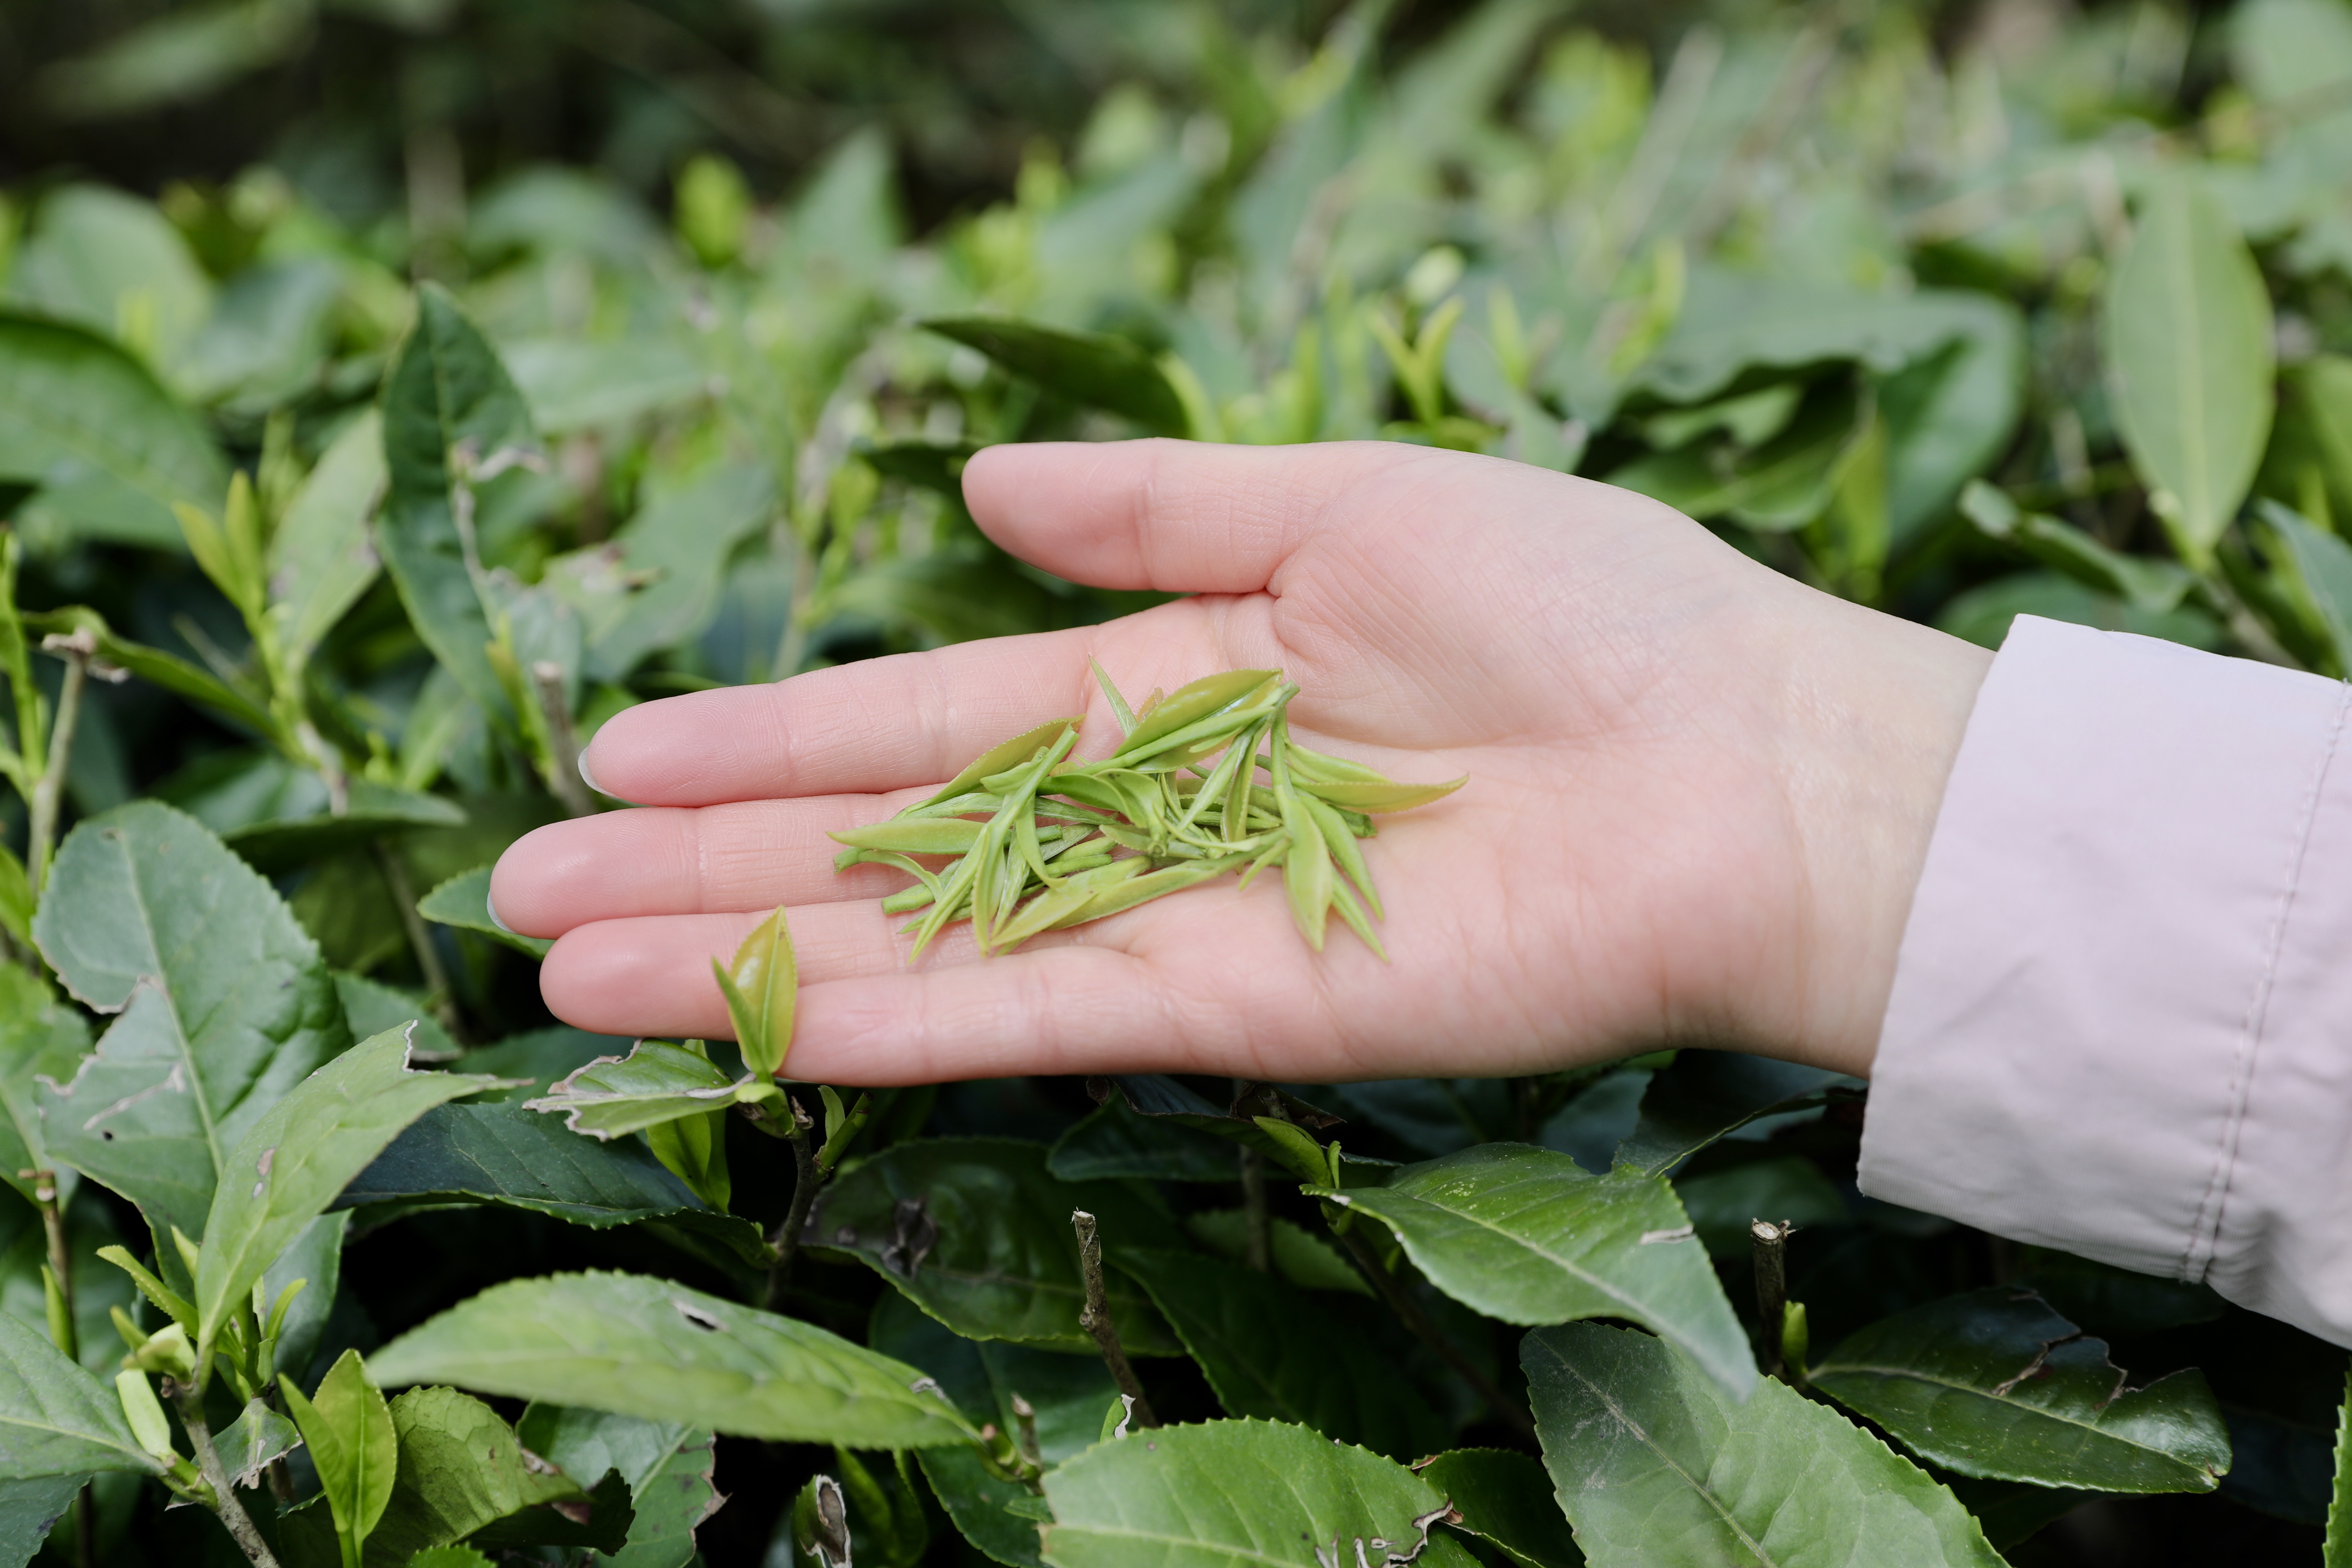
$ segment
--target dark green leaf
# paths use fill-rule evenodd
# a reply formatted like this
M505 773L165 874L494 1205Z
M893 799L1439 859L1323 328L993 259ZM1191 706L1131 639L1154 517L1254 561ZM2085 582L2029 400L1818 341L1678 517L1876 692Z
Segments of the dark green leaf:
M1100 334L1068 331L1008 317L929 318L921 326L980 351L1014 374L1028 378L1072 402L1124 416L1156 434L1182 436L1189 426L1182 403L1150 354L1127 339Z
M69 1083L89 1048L89 1028L79 1014L58 1002L44 981L13 965L0 966L0 1178L30 1200L37 1184L20 1173L50 1167L39 1114L38 1079Z
M490 344L446 290L430 283L418 289L416 324L386 375L382 403L388 489L378 529L379 549L419 636L477 705L493 716L510 712L506 692L486 651L495 636L483 602L480 563L466 521L475 508L471 478L530 444L532 437L528 409Z
M1441 1454L1417 1470L1423 1481L1444 1496L1462 1519L1456 1527L1496 1546L1511 1562L1526 1568L1580 1568L1584 1559L1552 1495L1551 1482L1538 1459L1515 1450L1464 1449Z
M1140 1282L1202 1370L1228 1415L1265 1417L1310 1426L1334 1438L1407 1461L1442 1447L1451 1436L1446 1425L1374 1342L1368 1326L1346 1302L1311 1302L1282 1280L1243 1266L1193 1254L1122 1249L1117 1255L1123 1270Z
M156 802L138 802L79 824L59 851L36 923L42 951L73 994L98 1011L121 1013L70 1083L40 1093L51 1155L132 1199L160 1223L199 1234L230 1150L293 1086L349 1044L341 1006L323 959L270 887L191 818Z
M1748 1226L1759 1217L1791 1224L1805 1230L1849 1224L1851 1217L1845 1201L1812 1162L1794 1155L1675 1182L1677 1195L1710 1255L1724 1259L1746 1258L1752 1250Z
M509 1037L469 1050L459 1063L465 1069L509 1080L525 1080L516 1087L486 1094L478 1102L520 1102L543 1095L553 1082L602 1056L624 1052L632 1042L613 1037L596 1036L562 1025Z
M633 1513L624 1547L599 1557L599 1568L682 1568L694 1555L696 1529L726 1501L713 1486L714 1435L709 1429L546 1405L535 1405L525 1411L515 1430L522 1445L576 1478L617 1473L627 1485Z
M443 1105L416 1121L350 1182L334 1203L338 1209L385 1204L472 1202L541 1213L597 1229L656 1220L710 1237L750 1263L764 1266L770 1254L760 1230L751 1221L711 1210L635 1140L604 1142L571 1133L555 1119L512 1103Z
M22 1568L36 1553L90 1478L79 1474L13 1480L0 1479L0 1568Z
M918 1447L971 1441L975 1431L919 1372L814 1327L649 1278L614 1274L573 1274L502 1283L440 1314L373 1354L370 1365L384 1382L397 1384L439 1381L515 1398L559 1402L657 1421L702 1421L721 1432L785 1441L838 1442L870 1448Z
M939 1320L967 1338L1011 1340L1091 1352L1094 1344L1076 1321L1084 1300L1071 1213L1081 1208L1097 1215L1106 1249L1182 1246L1181 1235L1164 1215L1116 1184L1060 1183L1047 1172L1044 1146L997 1139L940 1139L903 1144L845 1169L820 1197L806 1233L805 1244L851 1253ZM1180 1354L1181 1347L1139 1288L1111 1269L1108 1291L1112 1317L1130 1355Z
M478 931L534 958L542 958L554 942L551 940L520 936L499 926L489 912L488 897L492 866L484 866L440 883L417 900L417 911L426 920L456 928Z
M58 1477L83 1479L97 1471L129 1470L153 1473L160 1468L134 1439L115 1393L64 1356L39 1330L9 1314L0 1312L0 1481L23 1481Z
M2053 1487L2132 1492L2211 1490L2230 1465L2229 1436L2204 1376L2194 1370L2179 1372L2136 1389L2108 1359L2105 1342L2086 1337L2030 1292L1994 1287L1959 1295L1889 1318L1854 1333L1811 1370L1814 1386L1871 1420L1927 1460L1963 1475Z
M1139 1179L1228 1183L1237 1179L1239 1151L1234 1144L1167 1118L1147 1118L1131 1111L1115 1096L1069 1129L1051 1148L1047 1165L1054 1175L1064 1180Z
M333 979L353 1038L364 1038L406 1026L412 1027L411 1063L446 1063L455 1061L462 1053L455 1041L432 1016L421 998L360 975L337 972ZM498 1077L480 1064L467 1063L467 1071Z
M1756 1374L1749 1345L1671 1187L1659 1178L1622 1170L1604 1177L1587 1173L1568 1156L1524 1145L1495 1143L1395 1171L1383 1186L1316 1192L1359 1217L1378 1221L1395 1234L1412 1260L1440 1290L1481 1312L1514 1323L1544 1324L1588 1317L1619 1318L1644 1324L1665 1335L1738 1399L1755 1387Z
M92 332L61 322L0 314L0 478L41 485L40 500L79 537L182 552L186 548L171 507L182 500L216 509L228 487L228 466L197 419L175 405L145 368L119 347Z
M1822 1089L1842 1080L1840 1074L1727 1051L1684 1051L1670 1067L1651 1077L1635 1129L1617 1148L1617 1165L1656 1174L1669 1174L1696 1152L1762 1119L1810 1110L1821 1104Z
M1773 1568L1826 1568L1867 1563L1876 1568L2001 1567L1978 1524L1947 1489L1868 1434L1774 1379L1763 1381L1743 1405L1727 1399L1715 1381L1662 1342L1633 1331L1575 1322L1528 1334L1520 1352L1549 1470L1580 1546L1596 1568L1722 1568L1728 1563Z
M1044 1483L1055 1521L1045 1529L1045 1554L1056 1568L1132 1568L1146 1563L1200 1568L1254 1568L1269 1563L1356 1563L1360 1551L1371 1563L1413 1562L1422 1568L1468 1568L1474 1560L1454 1540L1428 1533L1446 1510L1441 1494L1403 1467L1302 1427L1251 1419L1163 1428L1098 1445L1048 1473Z
M2095 1333L2110 1335L2143 1334L2216 1321L2225 1310L2225 1301L2208 1285L2142 1274L2052 1249L2027 1247L2018 1254L2016 1284L2037 1292L2057 1313Z

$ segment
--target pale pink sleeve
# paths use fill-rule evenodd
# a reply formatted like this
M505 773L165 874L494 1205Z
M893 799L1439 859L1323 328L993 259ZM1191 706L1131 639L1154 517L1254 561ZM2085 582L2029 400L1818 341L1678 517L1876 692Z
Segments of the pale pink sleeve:
M2352 756L2346 755L2347 685L2130 636L2020 616L1982 687L1944 800L1909 921L1874 1065L1862 1150L1861 1187L1876 1197L2152 1274L2209 1283L2227 1299L2352 1345Z

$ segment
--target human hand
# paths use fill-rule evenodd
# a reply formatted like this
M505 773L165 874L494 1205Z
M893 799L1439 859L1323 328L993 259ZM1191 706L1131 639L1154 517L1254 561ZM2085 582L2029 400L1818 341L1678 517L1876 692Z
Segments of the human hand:
M785 903L803 987L789 1069L795 1078L871 1086L1030 1073L1176 1071L1295 1082L1534 1073L1675 1042L1707 1042L1866 1073L1940 794L1990 655L1943 635L1828 597L1753 562L1673 510L1628 491L1499 460L1381 443L1260 448L1150 442L993 447L971 459L963 487L979 525L1012 552L1077 582L1194 595L1099 626L953 646L641 705L606 722L584 758L596 788L644 806L541 827L509 849L493 876L492 904L516 931L556 939L541 979L556 1016L601 1034L712 1037L730 1029L710 970L771 908ZM877 866L835 874L828 832L887 818L997 742L1053 717L1086 712L1078 755L1105 755L1118 733L1087 667L1090 655L1133 697L1232 667L1279 668L1302 689L1289 710L1299 740L1414 783L1470 776L1455 795L1395 817L1362 847L1388 906L1386 965L1339 925L1319 956L1297 936L1276 879L1215 882L982 960L960 924L909 966L910 941L877 903L906 879Z

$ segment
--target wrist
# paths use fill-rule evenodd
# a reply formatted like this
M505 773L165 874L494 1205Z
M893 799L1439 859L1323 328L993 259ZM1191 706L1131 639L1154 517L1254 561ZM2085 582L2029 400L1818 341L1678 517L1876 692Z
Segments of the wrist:
M1780 1053L1860 1077L1870 1072L1906 924L1944 795L1992 653L1925 626L1845 604L1819 600L1788 660L1783 733L1790 737L1781 772L1796 836L1802 886L1798 890L1794 1005L1771 1043Z

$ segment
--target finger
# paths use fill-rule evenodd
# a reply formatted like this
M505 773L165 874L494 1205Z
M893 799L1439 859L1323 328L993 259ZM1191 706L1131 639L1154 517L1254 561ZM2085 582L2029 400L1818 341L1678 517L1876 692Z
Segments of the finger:
M1475 464L1479 459L1389 443L1326 443L1281 447L1230 446L1154 439L1111 443L1034 443L990 447L972 456L961 476L967 505L982 529L1012 553L1066 577L1107 588L1245 595L1265 589L1285 560L1354 497L1379 491L1402 465Z
M1094 630L1081 629L986 640L932 651L893 656L804 674L783 682L704 691L643 704L619 713L601 726L582 758L583 773L599 792L644 805L696 805L746 799L887 790L940 783L989 747L1054 718L1084 713L1092 696L1087 661Z
M769 910L778 906L879 899L910 884L905 872L885 866L859 865L836 872L831 862L841 847L828 834L887 819L916 795L909 792L894 795L825 795L796 800L744 802L693 809L646 807L559 822L535 829L509 847L494 868L488 901L499 919L519 934L551 939L583 924L623 918Z

